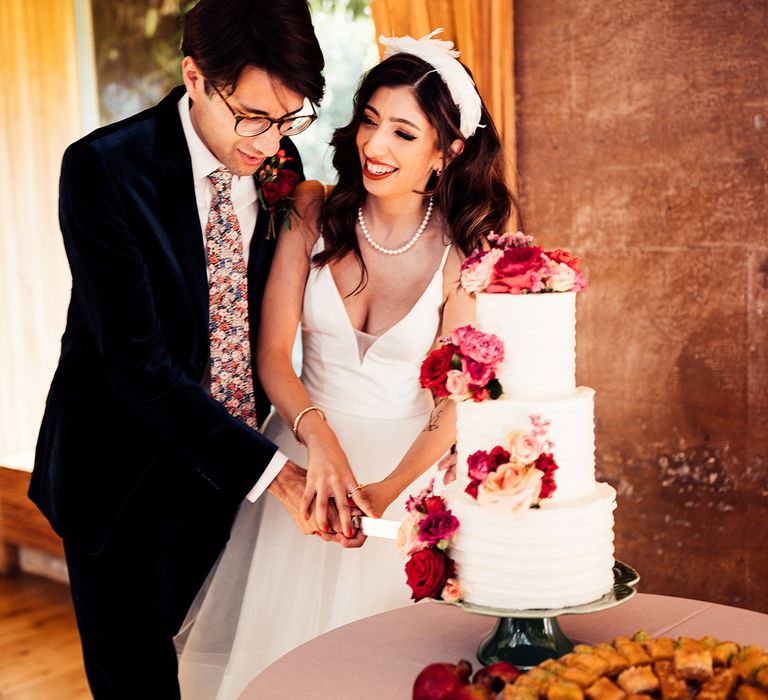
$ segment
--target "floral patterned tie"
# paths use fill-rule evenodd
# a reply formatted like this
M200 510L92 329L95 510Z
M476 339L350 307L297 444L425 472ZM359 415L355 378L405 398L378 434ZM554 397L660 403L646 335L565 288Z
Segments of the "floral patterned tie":
M257 428L257 421L252 380L248 314L247 279L240 225L235 213L231 197L232 175L229 171L215 171L208 176L216 191L210 208L206 233L206 240L209 276L209 311L211 395L223 404L229 412L253 428Z

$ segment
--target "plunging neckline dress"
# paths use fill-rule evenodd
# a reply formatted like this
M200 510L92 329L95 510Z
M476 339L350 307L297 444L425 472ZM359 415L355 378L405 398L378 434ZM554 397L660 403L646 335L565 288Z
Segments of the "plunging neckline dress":
M183 700L229 700L235 698L260 671L292 648L330 629L370 615L410 604L410 593L394 541L370 537L361 548L348 550L315 537L302 535L280 503L267 493L255 503L242 503L229 542L193 606L181 633L180 678ZM312 403L323 409L359 483L378 481L392 471L424 427L433 405L430 393L419 386L419 369L439 333L443 304L443 270L451 246L447 246L431 281L406 315L378 337L354 328L328 265L310 270L305 288L301 320L302 356L301 378ZM262 431L292 461L306 467L306 452L277 414L273 412ZM401 520L407 495L422 488L435 474L434 466L407 489L383 514L384 518ZM312 249L312 256L323 248L322 236Z

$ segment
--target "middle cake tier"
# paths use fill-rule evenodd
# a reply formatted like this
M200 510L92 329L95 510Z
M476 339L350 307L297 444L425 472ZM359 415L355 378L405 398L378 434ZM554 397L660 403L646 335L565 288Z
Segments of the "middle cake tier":
M468 401L457 405L457 483L462 489L468 483L467 466L468 457L479 450L489 451L496 445L506 446L510 433L529 431L531 426L530 415L538 415L550 422L549 437L554 444L552 452L559 467L556 473L557 488L549 501L553 503L563 503L593 496L595 490L594 389L580 386L571 396L538 400L505 399L477 403Z

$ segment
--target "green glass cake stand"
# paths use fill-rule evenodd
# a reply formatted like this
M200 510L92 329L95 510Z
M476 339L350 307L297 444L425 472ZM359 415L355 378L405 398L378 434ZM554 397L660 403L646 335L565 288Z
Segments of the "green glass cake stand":
M614 584L611 590L599 599L580 605L551 609L510 610L485 607L463 602L451 603L470 613L498 617L497 624L489 636L480 643L477 652L477 660L484 665L502 661L509 662L522 669L528 669L549 658L556 658L573 650L574 644L564 635L556 619L561 615L586 614L605 610L627 602L636 594L636 585L640 579L638 573L625 563L615 560L613 570Z

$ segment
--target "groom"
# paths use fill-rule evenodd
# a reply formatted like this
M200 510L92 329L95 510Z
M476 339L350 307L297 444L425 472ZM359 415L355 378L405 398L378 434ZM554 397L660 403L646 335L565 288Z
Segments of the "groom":
M179 698L173 638L197 590L225 544L238 504L246 497L254 501L266 488L281 500L300 528L307 532L319 527L299 515L306 475L255 429L270 407L251 367L262 293L276 242L266 233L280 224L281 201L275 202L275 215L259 206L259 168L282 148L287 158L278 177L288 184L304 179L299 154L287 137L311 125L324 90L323 57L314 32L306 0L201 0L185 17L182 70L184 83L153 108L91 134L70 146L64 155L60 185L60 222L73 280L66 330L39 437L30 495L63 538L87 674L95 699ZM341 529L335 513L330 527Z

